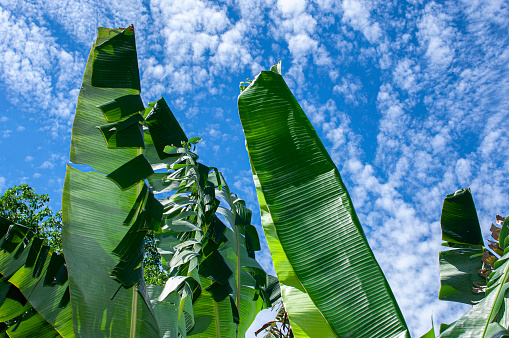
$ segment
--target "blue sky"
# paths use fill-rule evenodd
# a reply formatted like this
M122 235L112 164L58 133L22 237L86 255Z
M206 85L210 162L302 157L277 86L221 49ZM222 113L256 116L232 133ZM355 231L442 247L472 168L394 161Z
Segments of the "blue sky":
M119 28L135 24L143 98L146 103L164 96L188 135L203 137L198 149L203 163L221 168L232 189L245 199L258 216L255 220L259 226L259 213L236 105L239 83L282 59L284 78L309 117L339 168L376 256L393 290L412 333L417 336L429 329L432 313L436 323L453 321L469 307L438 301L439 280L438 261L441 239L439 220L444 196L460 188L471 187L485 237L496 214L509 215L509 136L509 13L508 2L501 0L482 0L427 2L422 1L300 0L204 1L123 0L97 1L59 0L26 2L13 0L0 0L0 192L15 184L28 183L40 193L49 193L53 209L59 209L75 106L87 57L99 26ZM270 271L270 255L266 249L258 257Z

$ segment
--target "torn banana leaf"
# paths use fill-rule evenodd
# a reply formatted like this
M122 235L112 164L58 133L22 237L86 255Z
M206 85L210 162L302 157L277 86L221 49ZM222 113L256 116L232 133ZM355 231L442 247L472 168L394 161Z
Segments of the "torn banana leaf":
M108 148L105 139L97 126L101 126L111 122L119 122L116 118L125 119L143 109L143 105L138 105L142 98L138 99L140 92L139 78L132 73L138 71L136 51L134 41L134 36L130 30L115 30L99 27L96 43L96 47L92 49L88 59L78 100L72 131L70 159L70 163L91 165L96 171L109 174L139 154L137 148L130 148L112 149ZM128 74L116 71L104 76L108 70L104 67L111 67L114 63L129 70L129 82L121 79ZM111 81L104 82L110 75L113 82L118 81L122 82L122 86L117 86L110 88L103 86ZM127 52L120 55L118 59L111 59L121 50ZM93 75L95 71L103 75ZM91 84L94 77L96 84ZM109 59L110 66L105 65ZM102 86L97 86L98 82Z
M137 336L154 336L159 334L158 325L150 307L143 299L147 296L139 292L133 293L132 288L127 289L109 276L119 262L119 257L112 253L130 229L123 224L138 196L136 186L123 191L103 174L92 172L85 173L68 166L64 185L63 202L63 246L69 272L70 295L72 300L75 333L82 336L109 336L115 334L129 335L133 295L137 296Z
M0 272L3 276L0 292L2 303L0 307L0 313L4 320L12 319L16 311L29 312L21 318L17 329L9 328L7 332L12 337L26 334L30 336L40 330L40 335L51 337L59 336L66 337L74 337L71 307L66 300L67 286L67 272L62 255L54 253L52 249L45 245L43 240L35 237L28 227L14 223L0 216L0 232L4 233L0 241L9 251L4 249L0 253ZM27 264L29 257L34 263ZM5 291L7 286L7 291L4 295L1 290ZM31 259L30 254L36 257Z

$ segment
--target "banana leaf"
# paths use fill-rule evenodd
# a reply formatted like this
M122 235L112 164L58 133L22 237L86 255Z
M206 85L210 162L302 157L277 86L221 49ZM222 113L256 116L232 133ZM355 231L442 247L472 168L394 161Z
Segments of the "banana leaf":
M3 249L0 253L0 272L3 277L0 283L0 317L4 321L20 316L17 324L6 330L11 337L20 336L74 337L71 307L65 299L68 287L66 270L63 257L44 244L42 240L34 237L29 227L14 223L0 216L2 232L4 234L0 239L1 245ZM32 264L28 264L31 253L34 257L35 252L35 258ZM37 242L41 244L34 246Z
M70 277L69 281L73 312L74 330L80 336L94 336L129 335L130 329L131 309L134 295L138 298L137 303L138 325L136 326L137 334L144 336L158 336L158 325L150 307L144 300L144 295L133 291L136 287L127 289L109 276L119 261L119 257L112 253L129 229L123 223L137 197L137 186L121 191L118 186L101 173L91 172L85 173L68 166L64 185L63 204L63 227L62 232L64 252Z
M458 190L454 193L447 195L444 201L441 218L442 239L447 242L468 245L476 245L483 246L484 243L475 207L471 193L470 188Z
M315 335L326 338L336 336L330 328L322 315L298 280L278 239L272 219L267 207L264 197L260 189L260 185L256 174L253 174L260 208L263 227L271 253L272 261L279 279L282 297L289 316L290 317L292 330L296 337L311 337Z
M114 249L118 251L128 246L122 240L132 228L124 224L142 188L140 181L152 173L152 169L142 154L142 134L138 124L144 120L139 113L145 111L141 99L134 30L132 26L126 29L113 29L99 28L96 43L89 56L78 101L72 134L70 159L72 163L89 165L97 171L85 173L70 166L67 167L63 198L63 247L69 274L70 297L72 305L74 332L81 336L159 336L159 328L142 279L142 269L138 267L144 251L136 250L116 255ZM134 237L136 249L142 246L144 232ZM136 143L124 142L131 137L138 139ZM151 215L143 216L152 225ZM103 127L109 123L114 125Z
M326 325L321 328L300 326L305 336L318 337L335 336L381 337L408 336L408 331L400 310L385 278L370 248L354 209L350 198L336 167L309 121L279 73L275 71L262 71L238 97L238 106L254 177L258 180L258 195L264 197L261 201L263 215L262 222L266 233L278 276L282 284L294 287L288 290L298 290L299 302L303 292L309 297L309 306L315 305L308 318L317 318L316 311L322 316ZM306 314L295 312L296 303L292 301L293 295L282 287L282 297L292 323L306 323ZM273 245L277 240L282 250Z
M482 269L483 265L482 256L485 251L483 247L483 239L470 188L459 190L452 194L448 194L444 200L441 217L442 239L447 242L442 245L454 248L449 250L440 252L440 281L441 285L438 299L469 304L480 301L485 296L484 292L474 293L473 289L475 285L486 285L486 279L479 275L478 271Z
M475 305L463 316L448 328L441 333L439 337L447 338L466 337L472 337L487 338L500 337L505 334L509 334L506 328L500 328L500 324L495 321L497 319L497 315L504 303L504 295L506 294L509 284L507 284L497 286L497 288L483 299L480 303ZM499 335L495 335L498 331Z
M474 282L480 285L486 283L486 279L480 276L478 272L482 267L481 256L483 252L483 248L463 248L439 252L440 274L440 284L439 299L443 300L459 302L468 304L472 304L472 301L476 302L484 298L484 293L474 293L472 290Z
M440 299L444 299L468 303L469 299L476 300L471 310L455 322L447 326L441 326L440 337L476 337L485 338L504 337L509 334L508 326L509 322L508 280L509 276L509 250L505 250L503 255L498 259L482 246L483 241L470 189L466 188L445 197L441 220L443 233L443 239L447 241L446 245L459 248L440 253L441 284ZM492 242L494 247L498 249L500 229L492 225L492 236L497 242ZM487 279L478 275L489 269L493 268ZM497 224L504 225L504 218L497 215ZM477 271L484 264L484 269ZM477 291L477 295L472 291Z
M90 53L86 66L81 89L79 94L72 131L70 158L70 163L89 165L99 172L109 174L138 155L138 149L130 147L126 148L108 148L104 137L99 127L111 122L116 122L121 118L125 118L136 114L144 109L140 96L139 84L132 81L122 81L127 73L117 72L110 75L116 76L113 79L132 86L121 88L117 87L111 88L93 86L92 82L94 66L94 56L107 54L113 57L118 50L126 50L130 52L121 56L119 60L110 60L110 65L119 63L126 62L130 73L138 72L134 34L130 29L120 30L100 27L95 46ZM95 70L100 73L107 65L99 59L100 62L95 64ZM121 41L111 41L118 36L122 37ZM136 61L136 70L131 66ZM128 77L134 79L134 75Z

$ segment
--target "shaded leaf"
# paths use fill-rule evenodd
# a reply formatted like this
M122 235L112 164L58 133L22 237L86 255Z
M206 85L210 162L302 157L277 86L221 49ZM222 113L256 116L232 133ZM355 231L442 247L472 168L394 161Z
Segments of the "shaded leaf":
M447 195L444 201L441 218L442 238L444 241L457 243L461 244L480 245L484 244L475 206L472 197L471 193L469 188L459 190L452 194Z
M99 126L98 127L102 133L108 148L123 148L128 147L141 148L145 148L144 142L142 125L138 122L144 121L140 114L136 114L123 121Z
M472 292L474 282L486 284L486 280L478 275L478 270L482 268L482 264L481 257L476 257L472 259L469 257L475 254L483 253L483 249L475 248L466 249L457 249L439 252L440 270L440 281L441 285L439 295L439 299L443 300L459 302L468 304L472 304L472 301L480 301L484 296L484 294L476 294Z
M123 190L127 189L142 180L148 177L154 173L150 164L147 160L143 154L141 154L124 164L120 167L111 173L106 176L117 184Z
M218 283L223 284L228 283L228 279L233 275L233 273L229 266L226 263L224 259L218 251L214 251L202 261L201 261L200 265L199 274L204 277L212 280Z
M134 31L131 26L98 45L93 49L92 86L98 87L119 88L130 88L140 90L140 82L138 64L135 40Z
M180 146L182 141L187 141L187 137L173 115L164 98L160 98L156 103L150 114L145 119L150 132L151 138L160 159L165 159L171 156L163 151L166 146Z
M113 100L100 105L98 107L103 113L105 117L108 122L115 122L123 118L134 114L140 112L144 110L144 106L140 94L136 95L127 95L119 97Z

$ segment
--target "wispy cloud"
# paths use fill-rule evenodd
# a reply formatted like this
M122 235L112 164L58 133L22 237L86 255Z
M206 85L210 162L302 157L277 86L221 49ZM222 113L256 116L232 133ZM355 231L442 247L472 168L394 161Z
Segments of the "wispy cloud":
M3 33L0 37L0 56L3 60L0 70L0 80L5 88L9 101L19 109L26 111L42 113L47 117L51 117L53 122L61 120L57 123L52 123L51 129L55 132L62 123L67 131L68 123L63 120L71 118L77 95L78 82L80 78L82 59L74 52L69 52L57 43L55 38L47 28L38 25L36 21L22 15L15 15L8 10L0 8L0 25Z

